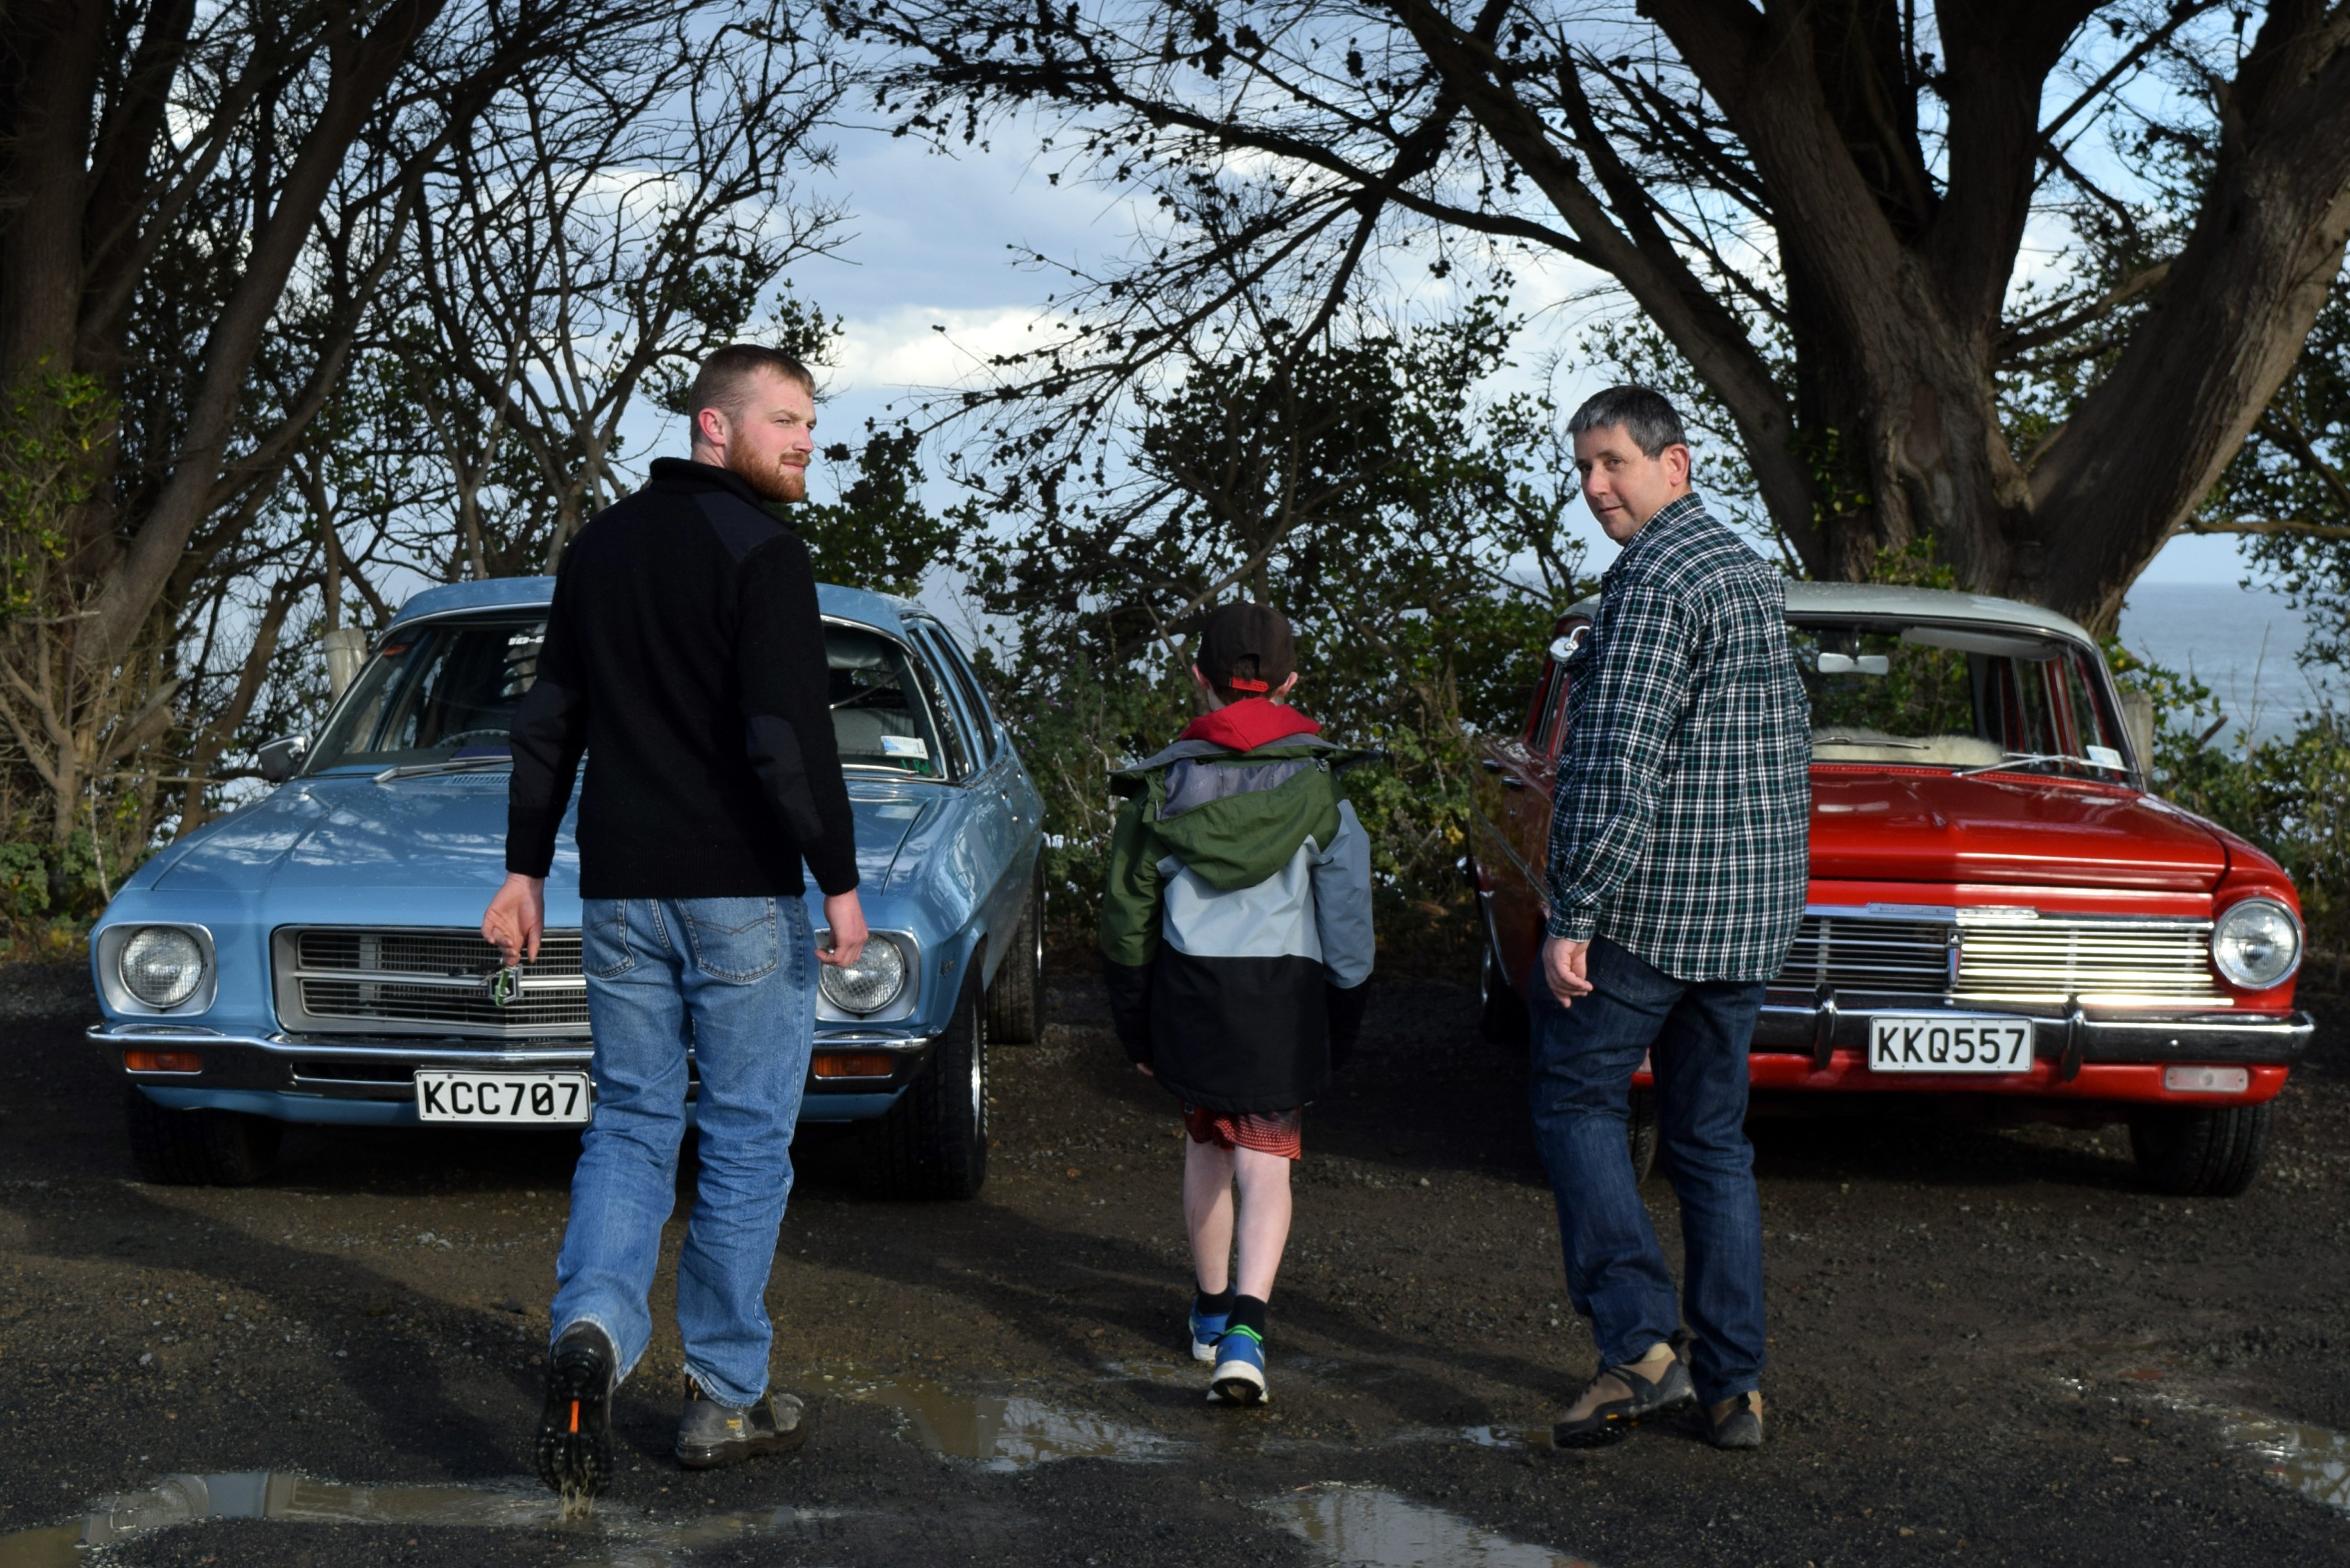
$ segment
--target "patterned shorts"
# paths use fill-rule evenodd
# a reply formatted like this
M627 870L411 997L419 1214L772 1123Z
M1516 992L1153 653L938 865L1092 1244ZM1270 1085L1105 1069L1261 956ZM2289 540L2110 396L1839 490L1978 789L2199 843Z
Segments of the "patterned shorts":
M1191 1141L1203 1144L1211 1143L1222 1148L1246 1148L1294 1160L1302 1158L1302 1109L1272 1114L1236 1114L1212 1111L1185 1104L1181 1109Z

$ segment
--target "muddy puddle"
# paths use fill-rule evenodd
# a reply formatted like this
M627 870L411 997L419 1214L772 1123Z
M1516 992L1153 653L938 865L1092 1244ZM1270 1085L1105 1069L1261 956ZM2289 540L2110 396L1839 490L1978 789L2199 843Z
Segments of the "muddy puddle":
M1585 1560L1488 1532L1453 1514L1419 1504L1383 1489L1326 1483L1304 1489L1262 1505L1283 1527L1317 1549L1334 1568L1592 1568Z
M827 1393L897 1410L905 1418L911 1436L927 1449L978 1463L983 1469L1001 1472L1059 1459L1089 1458L1137 1462L1160 1462L1180 1457L1190 1445L1104 1416L1070 1410L1029 1397L958 1393L920 1379L837 1375L824 1385Z
M2336 1511L2350 1513L2350 1437L2321 1427L2288 1421L2244 1410L2213 1409L2228 1439L2249 1448L2264 1461L2269 1473L2284 1484Z
M2216 1422L2226 1442L2251 1451L2272 1479L2333 1510L2350 1514L2350 1435L2204 1398L2174 1380L2178 1370L2172 1357L2156 1356L2153 1365L2106 1369L2105 1385L2134 1387L2169 1409ZM2079 1392L2087 1388L2079 1379L2061 1380Z
M783 1508L705 1514L669 1522L633 1517L633 1511L610 1509L584 1520L563 1521L556 1500L530 1480L481 1487L361 1487L326 1482L280 1470L169 1476L144 1490L103 1499L78 1522L0 1536L0 1568L69 1568L81 1561L82 1549L105 1546L146 1532L212 1519L263 1519L295 1523L556 1530L577 1538L577 1568L665 1568L674 1553L764 1536L786 1537L819 1521L842 1517L841 1510Z

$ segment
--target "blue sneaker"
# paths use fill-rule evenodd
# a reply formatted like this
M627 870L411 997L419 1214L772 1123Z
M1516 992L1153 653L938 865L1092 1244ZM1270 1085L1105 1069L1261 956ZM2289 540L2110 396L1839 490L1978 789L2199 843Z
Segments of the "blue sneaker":
M1212 1401L1249 1406L1269 1402L1263 1343L1256 1332L1244 1326L1228 1330L1217 1343L1209 1398Z
M1216 1346L1225 1334L1229 1314L1205 1314L1200 1311L1195 1302L1190 1312L1189 1323L1191 1354L1195 1361L1212 1364L1216 1357Z

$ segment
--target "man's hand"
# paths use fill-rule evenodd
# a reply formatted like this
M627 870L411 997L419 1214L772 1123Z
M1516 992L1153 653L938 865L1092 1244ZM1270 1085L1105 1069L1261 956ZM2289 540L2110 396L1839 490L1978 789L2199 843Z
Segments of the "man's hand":
M525 957L534 961L538 958L544 925L544 879L510 872L488 906L481 927L484 939L499 950L504 963L512 966Z
M1589 941L1550 937L1545 939L1542 950L1542 967L1545 982L1563 1008L1570 1005L1575 998L1590 994L1594 988L1585 974Z
M817 950L817 958L823 963L839 967L853 965L858 959L869 937L858 892L853 888L844 893L827 897L822 904L832 946Z

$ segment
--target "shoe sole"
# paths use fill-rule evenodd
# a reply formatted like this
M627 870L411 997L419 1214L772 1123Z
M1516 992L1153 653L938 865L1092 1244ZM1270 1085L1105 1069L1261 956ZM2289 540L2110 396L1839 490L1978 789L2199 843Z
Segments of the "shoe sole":
M549 1488L566 1498L597 1496L608 1485L613 1469L609 1430L610 1368L602 1356L590 1353L561 1356L550 1366L545 1407L536 1445L536 1472Z
M1600 1424L1588 1426L1561 1422L1553 1428L1554 1448L1565 1449L1586 1449L1612 1446L1627 1439L1639 1424L1688 1410L1696 1405L1694 1391L1636 1413L1612 1416Z
M1217 1347L1213 1344L1194 1339L1191 1344L1191 1355L1194 1360L1205 1364L1213 1364L1217 1355Z
M1269 1402L1270 1397L1262 1372L1245 1363L1232 1363L1218 1368L1211 1386L1211 1397L1222 1402L1243 1406L1253 1406Z
M690 1449L681 1444L673 1452L680 1465L691 1470L720 1468L763 1455L791 1452L804 1446L808 1435L809 1422L806 1417L791 1431L705 1448Z

